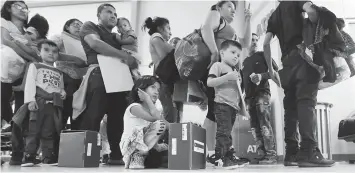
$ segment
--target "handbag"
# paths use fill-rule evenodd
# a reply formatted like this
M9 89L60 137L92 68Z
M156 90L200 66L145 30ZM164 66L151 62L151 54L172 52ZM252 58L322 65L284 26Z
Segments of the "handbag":
M176 64L174 54L175 50L174 49L169 53L167 54L165 58L161 60L155 71L155 74L160 78L163 83L168 84L173 84L179 80L180 80L180 78Z
M181 79L186 80L199 80L203 77L206 72L207 68L211 61L211 53L208 47L204 41L202 36L201 29L197 29L177 43L175 51L175 58L177 69ZM218 31L215 32L215 35L221 30L220 27L223 22L222 17L220 24L218 27Z

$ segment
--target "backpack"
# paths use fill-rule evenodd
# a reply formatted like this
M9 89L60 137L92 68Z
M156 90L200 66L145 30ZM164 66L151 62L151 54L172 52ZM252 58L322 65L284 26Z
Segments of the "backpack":
M177 68L179 74L181 79L186 80L199 80L206 74L207 68L211 61L211 53L208 47L205 43L202 36L201 29L196 29L190 34L185 37L177 43L174 55L175 55L175 60ZM221 17L220 23L218 27L218 31L214 33L215 35L221 30L220 27L224 21Z

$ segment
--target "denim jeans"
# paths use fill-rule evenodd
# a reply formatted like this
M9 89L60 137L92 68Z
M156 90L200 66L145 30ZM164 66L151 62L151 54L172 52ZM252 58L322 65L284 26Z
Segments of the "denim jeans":
M226 104L218 103L215 102L214 105L215 117L217 125L215 154L217 158L220 158L226 155L227 151L231 150L232 144L232 139L231 134L234 123L236 118L237 110L230 106Z
M250 100L250 106L249 111L250 117L250 121L252 133L257 145L258 153L258 155L264 155L258 151L263 151L266 155L264 156L269 157L274 157L276 156L276 152L275 139L272 126L270 121L271 111L270 98L270 94L263 92L258 92L255 97Z

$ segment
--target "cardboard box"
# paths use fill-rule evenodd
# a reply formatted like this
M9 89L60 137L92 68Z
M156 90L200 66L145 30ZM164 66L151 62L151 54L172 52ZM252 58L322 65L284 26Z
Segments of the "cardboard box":
M89 167L99 167L100 161L101 140L100 133L93 131L84 131L75 130L71 131L62 131L60 138L60 145L59 154L58 167L76 167L80 168Z
M198 126L191 123L174 123L170 124L169 137L169 152L168 165L169 169L176 170L183 170L202 169L206 169L206 130Z

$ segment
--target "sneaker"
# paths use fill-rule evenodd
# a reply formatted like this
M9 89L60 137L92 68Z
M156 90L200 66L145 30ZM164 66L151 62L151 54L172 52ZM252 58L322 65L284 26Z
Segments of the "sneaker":
M9 162L9 165L14 166L20 166L22 163L22 159L20 160L15 159L11 158Z
M223 158L216 161L218 167L223 167L225 169L234 169L238 168L243 167L248 164L250 162L245 159L240 159L234 155L234 154L233 150L232 150L228 152Z
M108 164L109 159L109 155L108 154L104 154L102 157L101 163L106 165L107 164Z
M277 159L274 157L266 157L264 158L260 160L259 159L259 164L264 165L270 165L277 164Z
M1 164L2 166L5 162L6 161L1 160Z
M298 166L297 159L297 153L299 152L299 148L295 148L297 149L290 150L286 150L286 153L284 161L284 166Z
M124 161L122 159L118 160L108 159L108 160L107 164L110 165L125 165Z
M44 158L42 161L43 164L54 165L55 165L59 162L55 159L53 158Z
M334 166L335 162L336 161L325 159L321 153L318 147L316 147L310 151L308 150L301 150L298 156L298 166L301 167L330 167Z
M145 158L144 156L137 152L134 152L131 157L130 163L129 165L129 169L143 169L145 168L144 164Z
M207 162L208 163L209 163L213 165L213 166L217 166L218 165L216 161L219 159L217 159L215 154L210 155L212 156L207 155L207 160L206 158Z
M37 159L35 155L31 155L27 154L25 157L24 163L20 165L22 166L20 167L31 167L41 163L42 162L38 159Z

